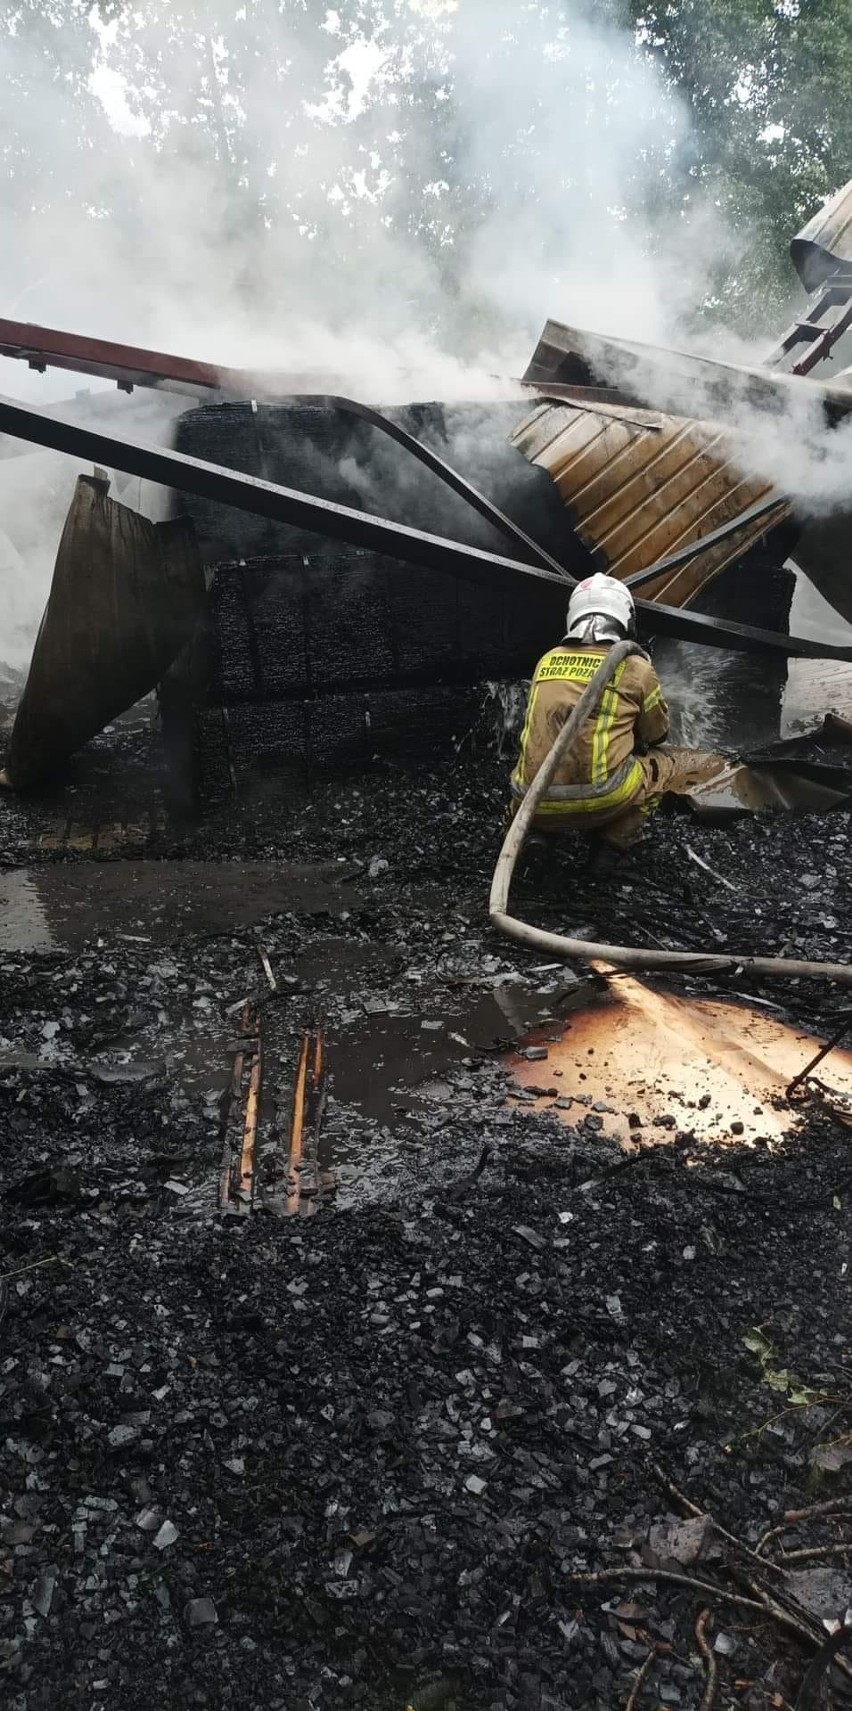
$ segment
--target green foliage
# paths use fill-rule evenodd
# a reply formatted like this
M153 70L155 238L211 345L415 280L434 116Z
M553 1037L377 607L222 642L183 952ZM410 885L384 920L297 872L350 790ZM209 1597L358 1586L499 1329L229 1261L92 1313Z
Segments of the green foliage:
M760 1328L755 1328L742 1339L745 1347L758 1357L764 1382L773 1390L783 1395L791 1406L809 1407L826 1400L827 1392L806 1385L787 1369L779 1366L777 1350Z
M716 312L746 328L766 324L767 312L782 305L793 280L787 256L789 238L813 215L823 199L852 177L852 13L846 0L633 0L619 8L635 29L642 49L688 102L692 123L690 142L673 168L672 192L681 199L693 188L709 192L731 225L744 234L743 259L734 274L717 278Z

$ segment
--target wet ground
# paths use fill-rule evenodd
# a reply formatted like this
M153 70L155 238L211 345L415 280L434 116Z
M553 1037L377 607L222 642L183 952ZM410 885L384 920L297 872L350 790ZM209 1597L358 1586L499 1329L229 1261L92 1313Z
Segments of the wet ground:
M343 887L354 877L336 864L249 862L234 863L162 860L156 862L128 860L113 864L84 860L77 863L13 869L0 875L0 950L75 948L104 932L117 933L124 942L167 943L179 935L220 933L224 925L238 930L253 925L286 904L289 913L315 915L336 911L359 894Z
M8 1702L18 1708L204 1705L531 1708L589 1711L625 1705L638 1668L652 1656L645 1703L698 1709L708 1677L694 1627L703 1607L719 1675L715 1702L760 1711L794 1705L825 1628L851 1601L852 1390L848 1342L849 1057L828 1058L818 1086L787 1098L788 1081L844 1016L844 993L817 985L694 980L608 988L600 972L549 964L490 934L483 909L504 810L505 764L479 739L431 773L382 772L301 792L267 783L191 826L171 817L155 738L144 715L101 739L48 801L0 801L0 1155L3 1159L0 1398L0 1651ZM577 850L531 851L517 879L517 908L544 926L629 942L851 959L849 815L747 821L721 830L669 819L604 889ZM219 1212L223 1155L254 1147L253 1211ZM666 1478L742 1542L708 1534L694 1557L672 1526L685 1511ZM831 1499L827 1512L786 1526L761 1569L747 1553L787 1511ZM322 1037L322 1091L299 1082L304 1051ZM703 1579L702 1595L658 1577L662 1569ZM628 1068L613 1046L622 1025L639 1055ZM263 1067L253 1119L251 1085L259 1041ZM700 1081L709 1056L722 1079Z
M737 1002L681 997L620 973L596 1002L585 1002L569 1022L530 1034L527 1042L507 1060L520 1085L569 1127L575 1124L583 1106L592 1105L602 1116L601 1131L629 1150L669 1143L671 1122L699 1142L775 1148L802 1114L795 1100L796 1082L821 1049L820 1040L778 1018L773 1008L745 998ZM820 1068L821 1097L833 1110L852 1116L852 1053L837 1045Z

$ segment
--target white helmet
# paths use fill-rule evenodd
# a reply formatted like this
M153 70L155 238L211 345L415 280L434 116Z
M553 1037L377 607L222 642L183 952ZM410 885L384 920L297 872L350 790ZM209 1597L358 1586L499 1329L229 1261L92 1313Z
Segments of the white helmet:
M599 572L578 584L571 595L567 613L567 638L589 642L616 641L635 635L635 604L630 590L622 583L608 575Z

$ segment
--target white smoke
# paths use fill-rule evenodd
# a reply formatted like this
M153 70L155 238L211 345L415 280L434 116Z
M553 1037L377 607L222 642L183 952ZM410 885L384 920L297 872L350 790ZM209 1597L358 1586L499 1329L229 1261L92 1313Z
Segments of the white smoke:
M704 258L731 240L709 226L707 208L662 233L652 254L648 219L666 161L689 129L683 108L626 34L594 25L579 0L563 23L527 0L470 0L458 5L409 0L374 20L374 35L355 35L344 4L338 13L251 6L220 35L215 4L209 5L209 38L183 33L165 9L142 29L135 19L99 32L93 82L112 119L108 149L79 153L76 194L44 213L0 208L0 296L7 314L246 367L328 370L378 399L477 388L526 364L531 340L548 312L642 338L670 336L680 310L700 300ZM68 142L61 84L45 88L34 63L31 81L43 151ZM153 126L134 112L155 73L160 84Z
M578 328L566 341L589 358L597 376L656 409L678 416L696 418L723 431L723 455L735 463L743 474L772 482L780 494L789 497L802 517L821 517L852 506L852 390L844 375L827 380L757 370L753 357L743 368L720 360L718 351L708 352L706 361L641 344L603 340Z
M334 375L338 388L370 401L506 397L508 377L521 373L547 314L636 339L673 340L704 297L711 264L737 261L739 245L706 202L672 216L662 204L666 166L689 139L689 115L628 33L597 22L591 3L545 8L531 0L394 0L394 4L273 7L254 1L224 10L211 0L194 8L128 7L106 28L91 13L91 74L97 135L79 141L82 96L45 66L44 41L58 25L0 24L0 79L20 114L21 165L0 194L0 313L243 368ZM15 579L14 618L0 617L0 658L33 634L61 521L55 499L43 505L39 552L26 544L29 512L39 509L38 483L0 482L0 525L12 550L0 556L0 587ZM31 376L22 364L1 361L0 390L46 403L70 391L61 375ZM27 191L27 155L44 163Z

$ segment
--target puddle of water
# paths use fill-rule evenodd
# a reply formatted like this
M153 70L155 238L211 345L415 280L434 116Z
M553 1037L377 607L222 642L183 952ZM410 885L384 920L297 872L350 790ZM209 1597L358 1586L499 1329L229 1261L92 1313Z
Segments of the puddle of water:
M0 950L37 951L50 949L54 943L45 907L35 876L25 870L0 872Z
M250 925L276 910L305 914L339 911L351 904L356 894L343 864L318 865L290 863L187 861L81 862L0 873L0 950L25 952L60 947L75 949L106 931L143 942L167 942L183 934L224 931Z
M517 984L472 994L461 1014L447 1016L443 995L436 995L434 1008L429 1014L371 1013L329 1030L329 1089L337 1103L355 1105L363 1115L391 1125L406 1108L426 1102L443 1103L451 1093L441 1078L468 1058L496 1051L514 1038L520 1039L533 1026L541 1026L551 1010L553 998Z
M547 1046L547 1059L532 1062L515 1051L504 1060L522 1089L548 1089L533 1108L549 1108L565 1124L576 1125L598 1104L603 1131L625 1145L670 1139L676 1130L655 1126L655 1119L671 1114L679 1131L693 1131L699 1140L746 1143L777 1140L792 1127L801 1109L785 1099L786 1088L819 1050L819 1039L737 1003L705 1000L690 1001L661 993L628 976L619 976L602 1002L574 1014L566 1027L539 1031L527 1043ZM819 1078L839 1104L852 1102L852 1052L836 1050L819 1066ZM554 1097L573 1102L555 1106Z
M555 1004L563 1008L559 993L538 991L517 983L453 994L449 1016L447 989L434 988L432 1006L426 1013L375 1012L342 1019L330 1028L327 1040L329 1101L317 1151L320 1170L332 1174L339 1208L356 1206L376 1193L385 1194L393 1183L409 1189L418 1171L423 1143L431 1143L452 1176L456 1125L469 1100L506 1098L504 1078L482 1067L483 1058L499 1067L508 1042L523 1038L532 1025L559 1028L560 1018L551 1014ZM407 1146L409 1139L417 1144L412 1154Z

